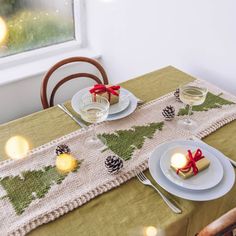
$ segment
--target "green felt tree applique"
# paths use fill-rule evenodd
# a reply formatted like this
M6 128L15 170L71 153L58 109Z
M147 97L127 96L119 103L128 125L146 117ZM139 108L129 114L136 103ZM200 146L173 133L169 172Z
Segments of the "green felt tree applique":
M109 149L111 150L125 161L130 159L135 149L141 149L144 143L146 138L147 138L151 139L157 130L162 130L164 123L165 122L159 122L157 123L151 123L147 125L143 126L135 126L128 130L119 130L114 133L105 133L98 135L98 138L102 137L106 139L107 143L106 145L108 147L102 151L105 151Z
M47 166L40 170L35 170L23 172L19 175L15 176L8 176L0 179L0 183L7 193L3 198L8 198L15 210L18 215L22 214L27 207L29 206L32 201L38 198L43 198L47 194L50 189L52 185L59 184L66 178L68 174L63 174L59 172L55 166ZM80 165L79 161L78 164L76 171Z
M221 97L222 93L217 95L215 95L212 93L208 92L205 102L201 105L197 106L193 106L193 111L208 111L208 110L216 108L220 108L224 105L231 105L236 103L227 100ZM184 107L186 108L181 108L178 113L178 117L179 116L187 115L188 113L188 105Z

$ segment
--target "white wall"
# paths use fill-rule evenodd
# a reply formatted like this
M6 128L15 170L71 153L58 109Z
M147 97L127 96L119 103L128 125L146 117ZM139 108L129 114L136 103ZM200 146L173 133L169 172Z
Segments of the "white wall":
M44 75L43 74L33 78L33 77L14 83L8 84L0 87L0 124L32 113L41 110L42 108L40 97L40 87L42 79ZM90 86L94 83L91 81L84 78L68 82L61 87L58 91L55 98L55 104L71 99L69 98L80 89L84 87ZM53 84L56 85L57 81L67 76L67 75L82 71L90 72L94 74L98 73L89 65L79 65L79 63L76 63L70 66L63 67L52 76L49 84L48 93L50 93Z
M235 94L236 94L236 29L235 25L236 19L236 1L234 0L158 0L84 0L87 5L88 36L90 45L97 51L102 54L103 61L112 82L117 83L168 65L172 65L197 77L210 81ZM39 97L39 89L42 76L41 76L0 87L0 123L8 121L31 113L41 109L41 105ZM70 97L72 93L79 88L76 86L68 85L66 90L63 89L59 96L59 101L62 101Z
M236 94L236 0L172 0L87 0L88 14L89 38L92 46L100 51L109 74L114 82L122 81L168 65L172 65L195 76L212 82Z

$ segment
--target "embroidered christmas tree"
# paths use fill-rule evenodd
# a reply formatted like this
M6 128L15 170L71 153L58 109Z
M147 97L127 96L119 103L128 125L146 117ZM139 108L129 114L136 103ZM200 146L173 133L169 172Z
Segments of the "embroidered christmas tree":
M218 95L215 95L209 92L207 93L206 99L204 103L198 106L193 106L193 111L208 111L208 110L216 108L220 108L224 105L230 105L234 104L234 103L225 99L221 97L222 93ZM188 105L184 107L186 108L181 108L178 113L178 117L179 116L187 115L188 113Z
M108 147L102 151L105 151L109 149L111 150L120 157L125 160L129 160L132 156L133 152L137 149L141 149L144 143L146 138L151 139L154 135L157 130L162 130L164 123L165 122L160 122L156 123L151 123L147 125L143 126L135 126L130 129L126 130L119 130L114 133L105 133L98 135L98 138L102 137L106 139L107 143L106 145Z
M22 214L26 208L30 205L33 200L43 198L47 194L50 189L52 185L59 184L66 178L68 174L63 174L58 171L55 166L47 166L40 170L35 170L23 172L19 175L15 176L8 176L0 179L0 184L5 190L7 194L2 198L8 198L12 205L18 215ZM78 167L75 171L79 168L80 163L78 163Z

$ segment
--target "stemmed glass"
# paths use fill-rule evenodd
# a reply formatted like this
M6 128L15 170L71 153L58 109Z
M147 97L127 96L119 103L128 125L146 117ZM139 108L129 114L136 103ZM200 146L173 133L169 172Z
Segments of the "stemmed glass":
M197 106L203 104L206 98L207 92L208 92L207 88L206 88L195 86L184 85L179 88L180 92L180 99L184 104L188 105L188 114L186 119L178 121L178 125L186 129L193 129L197 127L197 123L193 120L190 117L192 113L192 108L193 106Z
M110 103L109 102L106 98L98 95L95 96L89 93L82 96L79 102L78 106L81 114L81 118L85 121L91 123L99 123L106 120L107 116L108 116ZM85 140L85 145L91 148L95 148L98 149L102 148L106 144L106 140L102 137L98 138L96 134L96 124L93 129L93 136L89 137Z

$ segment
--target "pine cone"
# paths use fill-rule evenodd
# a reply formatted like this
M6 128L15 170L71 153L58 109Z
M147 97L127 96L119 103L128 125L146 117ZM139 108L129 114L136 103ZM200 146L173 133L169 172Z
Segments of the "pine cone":
M180 99L180 91L178 87L175 92L174 93L174 94L176 101L181 102L182 102Z
M174 119L175 115L175 108L173 106L169 105L170 106L167 106L163 109L162 114L164 116L165 120L170 120Z
M70 153L71 152L70 148L66 145L64 144L62 144L58 146L57 147L55 151L57 156L62 155L60 154Z
M123 167L123 160L116 156L108 156L105 161L105 165L108 170L109 173L114 174L118 173Z

